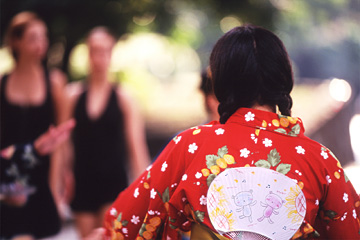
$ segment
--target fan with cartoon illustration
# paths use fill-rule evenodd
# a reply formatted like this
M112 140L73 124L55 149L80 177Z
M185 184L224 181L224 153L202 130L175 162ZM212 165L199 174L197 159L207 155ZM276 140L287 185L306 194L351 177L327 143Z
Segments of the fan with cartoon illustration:
M220 234L230 238L238 240L243 239L290 239L296 232L301 225L304 219L306 211L306 200L302 191L295 181L281 173L269 169L256 167L228 168L216 177L212 182L207 193L207 207L209 216L214 227Z

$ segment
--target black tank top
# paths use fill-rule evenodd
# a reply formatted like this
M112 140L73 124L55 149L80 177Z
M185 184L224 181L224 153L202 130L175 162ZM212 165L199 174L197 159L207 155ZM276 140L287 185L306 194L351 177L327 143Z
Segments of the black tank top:
M28 200L25 206L18 208L14 208L1 203L1 223L0 236L8 238L16 234L24 233L31 234L36 237L45 237L56 233L60 228L60 223L58 213L50 191L48 182L49 176L49 166L50 164L48 156L44 156L29 174L29 185L36 187L36 192L29 196ZM0 98L1 102L0 111L1 114L0 119L0 148L2 149L13 144L25 144L33 141L48 129L50 125L54 123L54 110L50 87L49 73L45 69L46 97L44 103L38 106L20 106L9 102L6 97L6 91L8 80L8 75L4 76L1 82L1 87Z
M1 132L0 145L1 149L13 144L23 144L35 140L38 136L46 131L50 124L54 123L54 113L53 104L51 96L49 79L47 70L45 76L46 86L46 97L44 103L38 106L21 106L8 102L6 95L6 90L8 79L7 75L4 76L1 82Z
M73 210L94 211L103 204L114 201L116 197L127 185L127 177L125 167L127 157L127 153L125 141L125 133L123 115L119 108L117 94L113 86L107 104L101 115L95 120L89 118L86 108L87 91L86 90L80 95L74 111L74 116L76 121L76 125L73 131L73 139L75 154L75 163L74 167L75 179L75 196L72 204Z

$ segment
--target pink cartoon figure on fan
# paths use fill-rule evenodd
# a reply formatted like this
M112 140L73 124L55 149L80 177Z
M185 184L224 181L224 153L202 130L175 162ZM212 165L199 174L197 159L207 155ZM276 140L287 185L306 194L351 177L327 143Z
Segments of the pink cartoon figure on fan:
M268 218L268 222L272 224L273 223L274 223L270 218L272 214L278 215L280 213L276 211L276 210L281 208L283 204L285 201L281 199L278 195L274 194L270 191L270 193L266 196L265 201L265 203L264 203L260 201L260 205L263 207L265 207L262 217L258 218L258 221L261 222L266 218Z
M235 204L241 208L237 209L238 212L242 212L242 215L239 216L240 219L242 219L246 217L248 217L250 224L252 221L252 213L251 206L253 206L255 205L257 201L255 199L255 202L252 194L253 190L249 190L251 191L243 191L238 193L234 196L233 197Z

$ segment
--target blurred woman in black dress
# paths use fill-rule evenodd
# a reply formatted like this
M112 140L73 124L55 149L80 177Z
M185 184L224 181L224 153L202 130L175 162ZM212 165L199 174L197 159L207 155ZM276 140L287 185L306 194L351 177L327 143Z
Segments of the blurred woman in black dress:
M128 178L127 169L130 168L131 177L136 177L146 168L150 161L145 140L144 126L134 101L127 95L121 87L110 83L109 72L112 50L116 40L105 27L97 27L90 32L87 39L87 44L89 51L89 75L85 81L70 84L68 88L71 112L77 123L73 133L74 159L75 194L71 206L75 214L76 224L81 236L85 237L95 228L102 226L103 217L107 209L117 196L128 184Z
M64 91L66 79L60 71L56 70L49 71L45 66L44 61L48 47L47 28L44 22L31 12L22 12L15 16L10 23L7 31L5 40L12 52L15 62L15 67L11 73L2 77L0 85L1 117L1 137L0 150L14 144L31 142L48 129L51 124L58 124L65 120L66 105ZM54 156L49 162L49 156L43 156L39 158L38 166L29 173L29 184L35 187L35 192L29 196L27 203L21 207L12 207L1 203L1 228L0 235L6 239L18 236L25 237L25 239L40 238L55 234L60 230L60 221L56 205L49 186L49 173L52 178L50 182L54 186L53 191L57 193L56 179L59 175L54 173L60 173L61 160L59 151L55 151ZM56 193L54 199L59 199Z

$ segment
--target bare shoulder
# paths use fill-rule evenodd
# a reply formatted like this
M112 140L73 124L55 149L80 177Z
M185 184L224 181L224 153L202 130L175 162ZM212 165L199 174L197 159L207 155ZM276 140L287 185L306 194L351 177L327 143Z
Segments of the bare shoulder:
M84 89L82 81L75 81L77 82L72 82L67 84L65 87L65 91L67 98L71 101L76 101L77 98L83 93Z
M133 100L130 94L122 88L118 86L116 89L116 92L119 99L120 100L126 103L130 102L134 102L131 100Z
M119 106L123 111L128 112L132 112L137 111L137 104L135 98L131 96L131 94L127 92L127 91L120 87L117 87L116 91L118 98Z
M84 90L84 88L82 82L83 81L75 81L77 82L72 82L67 84L65 87L65 93L69 106L68 111L69 109L69 116L72 116L73 112L79 97Z
M59 69L52 69L49 73L50 80L53 87L58 88L63 87L65 86L67 82L67 78L65 74Z

